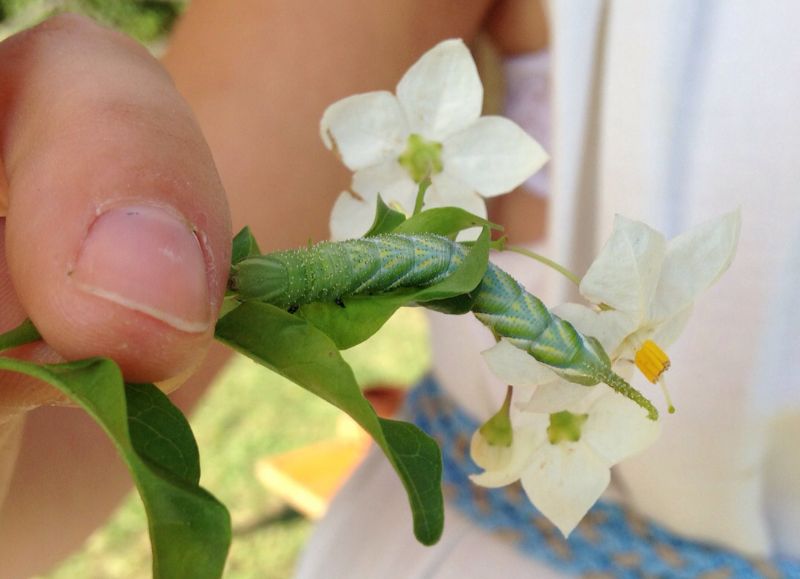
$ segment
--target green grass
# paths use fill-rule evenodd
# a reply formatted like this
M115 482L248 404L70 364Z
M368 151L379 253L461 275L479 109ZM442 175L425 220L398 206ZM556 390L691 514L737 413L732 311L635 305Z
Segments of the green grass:
M164 38L189 0L0 0L0 39L21 30L32 26L53 15L63 12L70 12L83 14L105 25L116 28L145 44L158 43Z
M234 526L234 540L224 579L257 579L290 577L297 557L311 530L311 523L286 508L279 498L267 492L256 479L252 468L260 457L297 447L333 436L339 411L293 384L242 357L236 357L216 381L191 420L201 453L203 471L202 484L227 505L231 512ZM82 549L44 579L129 579L150 577L150 558L144 513L137 496L131 494L104 528L93 534ZM381 383L408 385L417 380L429 364L426 327L422 311L402 310L370 341L344 353L362 384Z

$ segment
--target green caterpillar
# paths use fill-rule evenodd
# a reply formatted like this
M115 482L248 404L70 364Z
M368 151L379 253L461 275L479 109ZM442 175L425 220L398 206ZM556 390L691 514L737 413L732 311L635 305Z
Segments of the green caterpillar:
M339 242L324 242L308 248L276 252L243 260L233 268L231 285L242 301L257 300L293 311L303 304L325 301L343 304L342 299L348 296L377 294L403 288L419 288L433 285L450 275L462 264L467 252L463 246L444 237L429 234L419 235L386 234L378 236ZM610 359L596 338L583 336L568 322L551 313L538 298L528 292L511 276L490 262L482 280L469 295L471 312L497 336L503 336L570 382L587 385L603 382L645 407L653 419L657 414L651 403L612 370Z

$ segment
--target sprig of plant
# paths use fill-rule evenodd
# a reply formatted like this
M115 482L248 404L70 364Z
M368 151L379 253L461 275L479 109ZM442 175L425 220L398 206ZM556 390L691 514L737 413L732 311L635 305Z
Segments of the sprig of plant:
M292 314L269 304L254 302L237 303L234 291L228 295L227 313L217 323L215 335L220 341L289 379L346 412L369 433L388 458L406 488L414 520L414 533L420 542L427 545L435 543L441 535L444 519L441 489L441 457L437 444L414 425L379 418L362 394L350 368L339 353L370 338L401 306L422 302L444 301L464 295L475 288L481 280L488 264L490 223L461 209L453 208L438 208L422 212L409 220L380 201L368 237L393 232L415 233L424 232L454 237L463 229L482 225L484 231L460 267L442 282L423 288L348 299L346 308L323 302L304 305ZM234 240L232 266L261 253L256 242L246 227Z
M109 436L129 470L146 509L153 557L153 577L157 579L215 579L221 577L231 540L231 524L228 512L222 504L199 485L200 473L199 454L193 434L184 416L158 388L151 384L126 384L117 365L110 359L94 358L62 364L38 364L0 355L0 369L24 374L50 384L87 412ZM41 338L29 320L18 327L0 336L0 349L5 350L36 341Z

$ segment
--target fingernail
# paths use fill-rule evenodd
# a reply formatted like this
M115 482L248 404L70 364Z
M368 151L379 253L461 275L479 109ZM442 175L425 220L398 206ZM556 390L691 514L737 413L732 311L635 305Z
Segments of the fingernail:
M168 210L156 206L139 205L113 208L99 215L90 227L70 276L82 290L128 308L151 316L179 330L195 333L205 331L211 324L209 294L204 255L197 237L187 222Z

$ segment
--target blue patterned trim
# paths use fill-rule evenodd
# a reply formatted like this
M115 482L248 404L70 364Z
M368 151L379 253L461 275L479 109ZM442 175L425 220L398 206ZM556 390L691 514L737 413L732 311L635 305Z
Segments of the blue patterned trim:
M407 396L405 416L439 441L443 454L443 484L446 499L479 525L512 541L523 552L567 574L596 579L605 578L623 579L649 577L684 579L800 578L800 561L784 558L756 561L720 548L687 540L617 504L601 500L593 507L568 540L530 504L519 484L499 489L486 489L473 484L467 476L480 471L469 458L470 439L479 424L444 393L433 378L428 377Z

